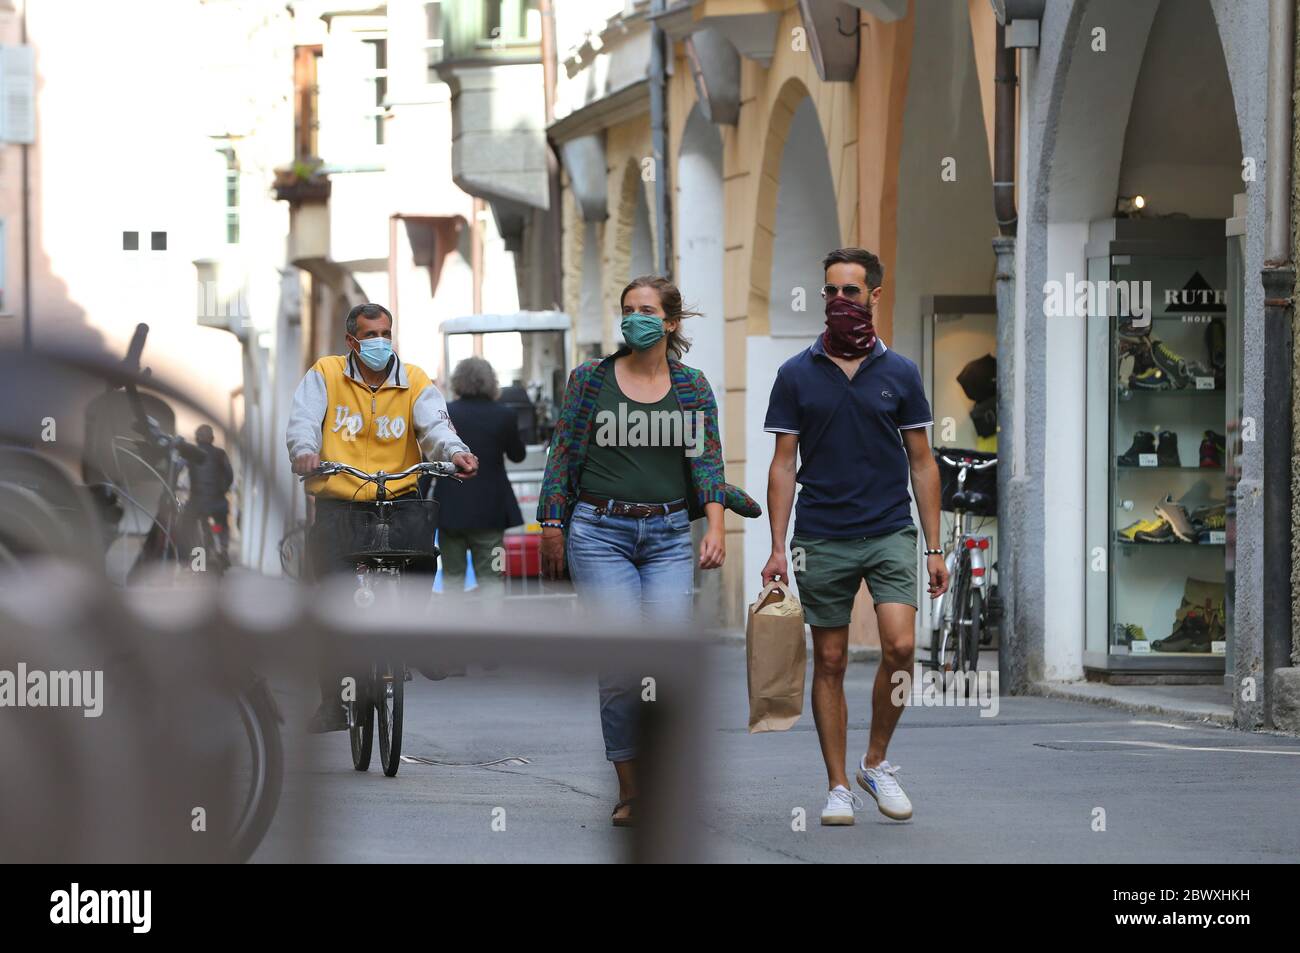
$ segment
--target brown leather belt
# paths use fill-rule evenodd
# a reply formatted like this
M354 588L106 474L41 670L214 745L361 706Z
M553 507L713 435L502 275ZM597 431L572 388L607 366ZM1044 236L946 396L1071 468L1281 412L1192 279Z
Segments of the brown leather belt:
M679 500L672 503L660 504L632 503L610 499L599 495L584 492L579 494L579 501L595 505L598 516L607 514L641 519L663 515L687 509L686 500Z

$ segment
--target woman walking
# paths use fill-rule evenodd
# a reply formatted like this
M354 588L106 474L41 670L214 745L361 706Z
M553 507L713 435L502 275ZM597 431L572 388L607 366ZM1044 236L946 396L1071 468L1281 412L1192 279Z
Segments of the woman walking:
M477 356L460 361L451 375L451 386L456 398L446 406L450 419L461 439L474 448L480 464L479 479L465 484L439 479L433 489L439 504L439 547L442 554L443 592L459 592L464 588L470 557L480 594L499 599L504 595L504 576L496 555L504 549L504 530L524 522L505 467L505 458L517 463L524 460L527 452L520 435L515 412L498 402L499 388L496 372L488 361Z
M679 362L689 345L681 330L682 320L697 313L683 310L681 292L665 278L645 275L630 282L620 296L624 345L611 356L582 364L570 374L553 438L539 498L538 518L544 528L541 549L542 571L549 578L560 578L566 565L581 599L624 612L637 605L645 622L683 626L690 622L694 587L694 560L689 523L703 516L709 523L700 545L699 566L704 570L720 568L725 560L724 507L751 518L762 512L746 493L725 483L714 395L704 374ZM615 764L620 795L611 817L615 827L634 823L638 788L635 768L641 685L636 673L600 673L600 712L607 759Z

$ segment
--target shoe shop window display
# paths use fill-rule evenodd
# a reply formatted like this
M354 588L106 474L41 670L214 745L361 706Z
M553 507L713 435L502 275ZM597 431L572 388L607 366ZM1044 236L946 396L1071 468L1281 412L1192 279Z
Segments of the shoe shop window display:
M1222 666L1225 649L1226 510L1225 455L1229 321L1225 260L1172 256L1166 259L1135 255L1113 269L1116 280L1150 282L1150 315L1110 317L1110 446L1111 558L1109 562L1110 610L1106 656L1146 656L1143 662L1123 663L1126 671L1137 665L1157 672L1172 657L1203 656L1207 670Z

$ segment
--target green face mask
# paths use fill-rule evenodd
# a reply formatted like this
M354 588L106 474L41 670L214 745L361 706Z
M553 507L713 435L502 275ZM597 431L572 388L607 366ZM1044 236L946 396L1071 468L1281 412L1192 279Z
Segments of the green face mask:
M664 337L666 333L661 318L634 312L623 317L621 324L621 332L626 343L635 350L645 350L651 347Z

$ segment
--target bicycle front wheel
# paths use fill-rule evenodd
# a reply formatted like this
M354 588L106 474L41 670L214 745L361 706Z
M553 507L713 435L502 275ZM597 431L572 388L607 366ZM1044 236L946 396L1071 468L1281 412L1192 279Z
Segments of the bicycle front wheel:
M374 706L378 719L381 765L385 774L390 777L395 776L400 766L405 675L405 664L386 661L375 666L375 676L373 680L375 702Z
M358 680L355 700L347 703L350 742L354 769L358 771L367 771L371 760L375 720L374 707L372 699L372 678L363 678Z

